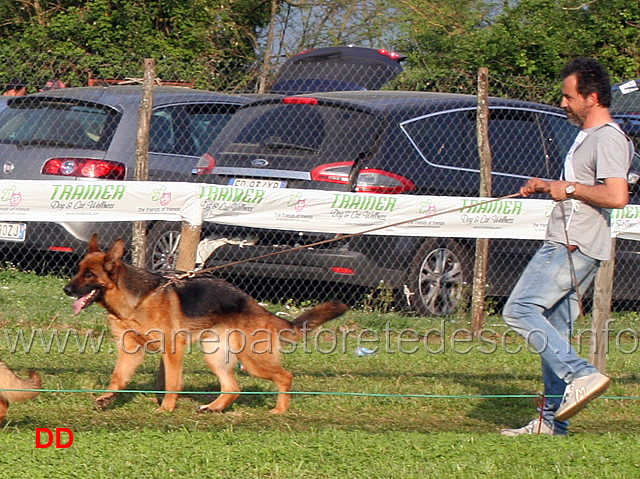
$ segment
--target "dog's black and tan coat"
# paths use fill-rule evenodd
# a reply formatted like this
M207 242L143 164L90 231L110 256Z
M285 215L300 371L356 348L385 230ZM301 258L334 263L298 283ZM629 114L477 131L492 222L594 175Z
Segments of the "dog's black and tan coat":
M95 234L90 241L88 254L81 260L77 274L64 288L66 294L79 298L73 305L77 313L94 302L103 306L108 312L108 322L119 347L119 357L107 393L95 399L98 406L105 407L115 399L115 391L125 388L144 358L145 351L161 350L164 367L165 391L182 391L183 372L182 361L190 342L197 341L203 350L206 363L219 379L222 392L238 392L239 388L234 375L236 363L240 361L250 375L274 381L279 393L274 413L283 413L288 411L293 374L282 367L280 356L281 344L301 340L305 333L343 314L348 308L338 300L323 303L306 312L292 322L282 319L266 310L247 294L224 280L204 275L190 277L173 282L159 274L154 274L123 262L124 243L118 239L107 252L101 252ZM238 394L221 394L215 401L199 408L204 411L222 411L238 398ZM166 393L159 409L170 410L175 409L178 393Z

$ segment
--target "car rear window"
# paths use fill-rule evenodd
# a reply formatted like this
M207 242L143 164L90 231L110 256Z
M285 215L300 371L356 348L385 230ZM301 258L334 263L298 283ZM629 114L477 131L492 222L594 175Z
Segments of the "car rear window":
M231 137L222 138L214 145L213 150L223 153L248 152L261 152L265 154L287 154L305 158L317 156L319 161L325 162L338 161L351 161L372 150L381 131L382 118L372 113L345 108L323 105L289 104L267 104L240 110L234 117L225 132L231 131ZM232 123L239 127L232 127Z
M11 107L2 112L2 120L0 128L0 142L22 145L41 145L67 147L74 147L86 149L103 150L107 148L112 138L121 114L112 109L67 102L45 101L37 102L21 102L18 108Z
M186 104L182 105L173 105L155 109L152 115L149 138L149 152L197 156L203 155L222 129L231 118L237 106L233 105L199 104Z
M267 147L290 146L296 148L318 151L324 141L326 133L326 125L319 108L307 105L290 105L268 111L241 130L235 142L240 143L260 144Z

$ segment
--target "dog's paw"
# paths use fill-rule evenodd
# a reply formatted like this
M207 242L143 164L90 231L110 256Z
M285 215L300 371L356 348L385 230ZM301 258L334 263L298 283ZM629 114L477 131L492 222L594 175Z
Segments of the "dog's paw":
M114 401L116 397L115 394L111 393L112 394L106 394L99 397L95 399L95 404L98 408L103 409L107 407Z
M273 414L282 414L286 413L288 409L284 409L278 408L276 407L270 411L272 415Z
M198 407L198 412L201 413L219 413L223 411L216 409L214 409L210 408L208 405L202 405Z
M172 412L176 408L176 404L170 405L162 403L155 411L158 412Z

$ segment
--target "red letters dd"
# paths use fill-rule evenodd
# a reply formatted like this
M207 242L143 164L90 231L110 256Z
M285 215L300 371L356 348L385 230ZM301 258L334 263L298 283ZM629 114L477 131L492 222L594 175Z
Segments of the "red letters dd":
M70 447L73 443L73 434L71 430L67 428L55 428L55 434L56 448L66 448ZM52 431L48 428L36 428L36 448L49 448L53 443L54 439L54 435ZM62 432L67 433L68 439L66 443L63 444L61 434ZM42 433L44 433L49 437L46 443L42 443Z

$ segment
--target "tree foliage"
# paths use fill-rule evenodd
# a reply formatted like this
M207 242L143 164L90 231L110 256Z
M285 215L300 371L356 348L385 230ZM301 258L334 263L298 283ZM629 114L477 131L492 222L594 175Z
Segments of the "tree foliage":
M479 67L489 67L493 94L551 102L559 99L558 72L567 61L578 56L593 56L608 67L615 81L640 75L640 3L617 0L594 0L585 3L563 0L522 0L505 5L478 0L400 0L399 3L408 22L402 44L409 54L411 68L403 80L403 88L430 90L475 92L475 73Z
M142 77L142 58L155 58L158 62L158 75L161 79L175 81L192 81L201 88L214 89L228 89L245 86L247 71L256 65L256 33L268 20L268 6L265 2L250 0L121 0L56 1L36 0L21 1L2 0L0 4L0 34L4 39L0 48L0 57L5 75L19 76L33 85L41 84L52 77L60 78L73 86L86 85L89 77L113 78Z
M559 91L558 71L570 59L580 55L593 56L607 65L615 82L640 76L640 3L621 0L203 0L0 0L0 82L19 76L31 85L30 92L54 76L73 86L86 85L89 78L141 78L142 58L156 58L158 75L162 80L194 82L196 87L228 91L255 90L259 80L264 82L284 58L303 49L346 44L389 48L409 55L404 74L395 82L395 88L473 93L476 89L477 68L489 67L492 94L557 103Z

